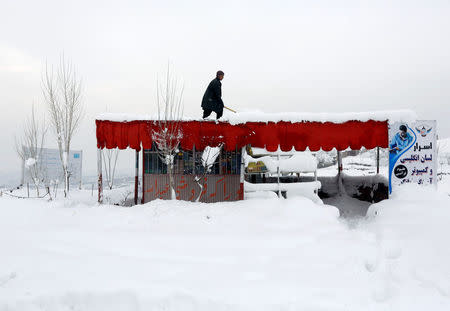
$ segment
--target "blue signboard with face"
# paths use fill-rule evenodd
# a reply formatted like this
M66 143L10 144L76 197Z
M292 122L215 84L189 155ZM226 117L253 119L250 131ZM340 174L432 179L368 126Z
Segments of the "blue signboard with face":
M436 169L437 165L436 159L437 155L436 148L436 121L417 121L412 123L401 123L397 122L389 125L389 190L391 194L394 188L403 184L412 183L423 185L431 184L436 185L437 181L436 175L437 171Z

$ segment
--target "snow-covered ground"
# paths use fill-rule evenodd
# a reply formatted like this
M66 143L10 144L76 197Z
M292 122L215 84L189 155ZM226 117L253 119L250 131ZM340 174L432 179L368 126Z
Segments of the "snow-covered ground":
M84 190L72 190L69 199L63 199L60 192L55 200L12 198L5 194L0 199L0 310L271 310L450 310L450 175L450 165L442 165L439 171L443 173L437 190L409 185L401 188L388 200L373 205L345 196L326 199L327 204L368 209L366 218L341 219L337 207L297 196L279 200L273 192L247 193L245 201L209 204L174 201L156 201L130 208L106 204L100 207L96 202L96 191L92 192L88 184ZM373 150L357 156L344 158L344 173L350 175L375 175ZM132 189L124 183L122 187L112 191L105 190L106 203L122 203L132 198ZM319 169L319 175L326 176L336 174L336 167ZM382 173L386 174L386 163L382 162ZM22 190L13 193L20 196L26 193Z
M340 218L336 208L299 197L280 199L268 195L238 202L208 204L173 201L157 201L131 208L106 205L98 206L88 190L72 191L72 198L51 201L11 198L4 196L0 198L0 310L409 310L450 310L450 243L450 198L442 187L438 192L429 189L405 188L389 200L371 206L366 219L350 226Z
M368 150L358 155L354 156L347 156L342 159L343 165L343 170L346 175L353 176L361 176L376 175L376 150L374 149L372 150ZM388 155L383 149L383 151L380 157L380 174L381 174L387 177L388 175ZM337 164L319 169L318 172L319 176L335 176L337 172Z

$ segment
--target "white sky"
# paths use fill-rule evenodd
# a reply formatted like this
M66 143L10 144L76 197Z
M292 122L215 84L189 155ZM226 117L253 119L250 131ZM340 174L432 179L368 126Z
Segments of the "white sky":
M0 180L13 176L21 170L14 151L14 135L20 131L22 122L30 111L32 102L44 112L40 87L40 77L45 60L56 65L62 52L74 63L83 79L86 117L73 145L74 149L84 149L86 173L94 173L96 165L94 119L97 114L106 111L151 114L155 108L156 73L162 73L169 59L185 82L185 113L192 116L201 114L200 102L205 88L218 69L224 70L223 93L225 103L236 110L257 109L269 112L282 111L308 111L317 112L360 111L405 108L413 109L424 119L438 119L440 137L450 137L450 87L450 2L437 0L419 1L316 1L110 1L0 1L0 121L1 131ZM121 160L121 169L133 168L132 160ZM49 136L48 147L54 146Z

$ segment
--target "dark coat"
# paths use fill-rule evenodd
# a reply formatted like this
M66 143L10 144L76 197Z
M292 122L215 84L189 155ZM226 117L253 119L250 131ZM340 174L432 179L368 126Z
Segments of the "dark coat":
M224 105L221 96L222 96L221 87L221 81L217 78L216 78L211 81L206 90L203 97L201 107L204 109L215 111L215 112L223 110Z

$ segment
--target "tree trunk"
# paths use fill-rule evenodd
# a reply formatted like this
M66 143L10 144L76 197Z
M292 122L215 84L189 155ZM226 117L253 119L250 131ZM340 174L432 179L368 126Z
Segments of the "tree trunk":
M171 162L168 166L169 180L169 199L172 200L176 199L176 197L173 185L174 185L173 179L173 165Z
M39 181L35 180L34 179L35 188L36 186L37 197L41 196L40 195L39 188Z
M97 151L97 164L98 184L98 203L101 204L103 203L103 186L102 167L102 152L100 148L98 148Z
M203 184L202 186L201 181L203 181L205 176L201 176L203 177L197 179L197 183L200 189L199 194L196 200L195 201L195 202L199 202L203 191Z

